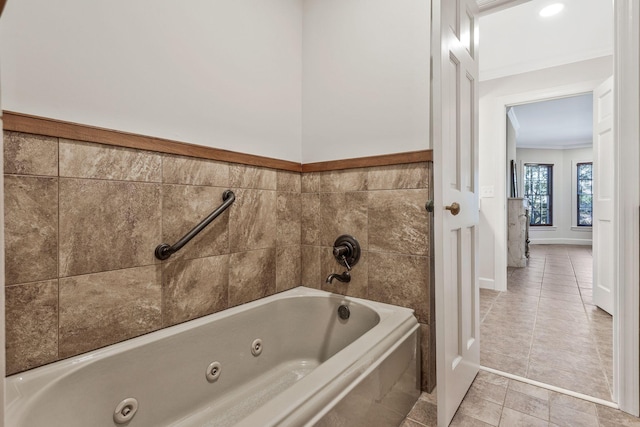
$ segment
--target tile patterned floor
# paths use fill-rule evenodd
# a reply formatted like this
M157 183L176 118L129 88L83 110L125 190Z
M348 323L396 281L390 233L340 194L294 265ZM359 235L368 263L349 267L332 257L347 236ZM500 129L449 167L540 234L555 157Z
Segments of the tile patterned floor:
M607 400L611 400L612 368L612 317L592 304L592 255L590 246L537 245L531 247L531 256L528 267L508 270L508 292L481 290L480 304L481 314L481 365ZM480 371L451 423L452 427L477 426L526 427L548 426L593 427L640 427L640 419L613 409L486 372ZM434 392L430 394L423 393L401 427L436 427L437 404Z
M628 415L620 411L534 386L483 371L481 371L470 388L452 422L450 427L485 427L490 426L513 427L640 427L640 419ZM436 427L436 404L435 393L429 394L423 393L404 422L400 427Z
M611 400L613 370L612 339L612 317L594 305L592 299L592 256L590 247L563 245L532 245L528 267L508 269L508 292L481 290L480 302L481 330L481 365L606 400Z

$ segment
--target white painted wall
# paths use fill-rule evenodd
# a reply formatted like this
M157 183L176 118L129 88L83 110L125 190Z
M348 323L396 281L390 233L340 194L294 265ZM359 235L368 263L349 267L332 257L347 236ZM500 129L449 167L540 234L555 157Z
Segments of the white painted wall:
M422 0L391 2L384 0L251 0L239 1L217 0L110 2L23 0L9 2L0 23L0 51L3 57L2 88L6 110L298 162L310 162L429 149L429 86L430 4Z
M530 239L532 244L567 244L590 245L592 241L592 235L591 228L577 227L576 188L576 164L582 162L593 162L593 149L591 147L580 149L555 150L543 149L517 149L517 156L519 179L519 194L524 197L524 164L529 163L553 164L553 206L552 227L540 226L530 227Z
M390 1L386 0L306 0L304 4L303 45L303 121L302 163L429 149L430 17L429 2L421 0Z
M608 56L487 81L482 81L480 85L479 150L479 187L493 186L496 195L506 194L506 174L504 169L506 162L506 105L510 105L591 91L596 86L612 74L612 57ZM480 246L479 267L480 285L487 288L506 289L506 199L499 197L481 198L481 219L479 232Z
M101 2L78 0L49 1L45 0L8 1L0 25L0 50L3 62L2 77L3 108L9 110L247 153L295 161L301 160L301 92L302 6L300 0L252 0L126 1Z

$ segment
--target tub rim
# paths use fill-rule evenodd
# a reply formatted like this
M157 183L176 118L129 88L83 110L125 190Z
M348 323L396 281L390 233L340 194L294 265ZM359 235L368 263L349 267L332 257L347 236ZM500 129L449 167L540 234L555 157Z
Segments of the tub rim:
M400 316L406 319L403 323L415 323L414 329L418 328L413 309L388 304L301 286L294 288L263 298L152 332L52 363L14 374L5 378L6 390L6 414L8 421L14 417L19 420L23 412L40 394L49 391L47 385L53 384L57 380L65 377L96 361L121 354L132 348L140 347L208 324L279 300L294 299L303 297L324 298L347 302L354 302L373 310L378 316L378 323L321 364L316 369L299 381L303 381L309 377L313 379L326 375L327 368L319 369L329 361L335 360L336 356L344 357L345 353L349 354L349 362L339 374L354 379L361 373L354 366L361 356L363 351L356 348L365 348L379 347L381 343L374 342L371 336L373 330L379 331L379 326L387 323L392 318ZM299 406L310 400L309 393L304 393L303 399L281 419L294 413ZM329 381L319 388L315 388L317 392L327 388ZM269 401L274 401L287 392L286 390ZM385 332L385 337L393 333L393 329ZM268 405L264 405L255 409L259 411Z

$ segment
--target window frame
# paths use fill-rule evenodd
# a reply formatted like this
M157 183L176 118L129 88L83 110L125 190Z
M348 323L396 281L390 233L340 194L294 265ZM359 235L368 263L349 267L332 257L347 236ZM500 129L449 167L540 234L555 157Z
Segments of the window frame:
M575 181L574 193L576 198L574 217L575 223L575 227L583 229L591 229L593 222L593 161L581 161L575 163L574 173ZM592 198L591 203L591 224L580 224L580 196L583 195L579 192L580 190L580 181L584 181L579 178L579 170L581 165L591 165L591 194Z
M530 201L526 193L526 172L527 166L543 166L548 168L548 186L549 190L547 194L549 200L548 204L549 220L550 224L532 224L531 220L534 216L530 214L530 227L554 227L554 205L553 201L554 185L554 175L553 171L555 164L551 163L523 162L522 172L523 176L522 182L523 188L522 197ZM532 203L529 201L530 209L532 210Z

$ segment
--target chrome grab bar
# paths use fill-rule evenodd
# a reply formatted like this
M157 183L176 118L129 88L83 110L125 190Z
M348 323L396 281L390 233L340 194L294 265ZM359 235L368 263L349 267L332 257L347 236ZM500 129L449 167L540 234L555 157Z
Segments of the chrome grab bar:
M173 254L178 251L194 237L199 233L230 206L235 200L235 194L230 190L225 190L222 196L223 202L220 206L209 215L191 230L177 242L173 245L169 245L165 243L158 245L155 249L155 257L161 260L166 260Z

